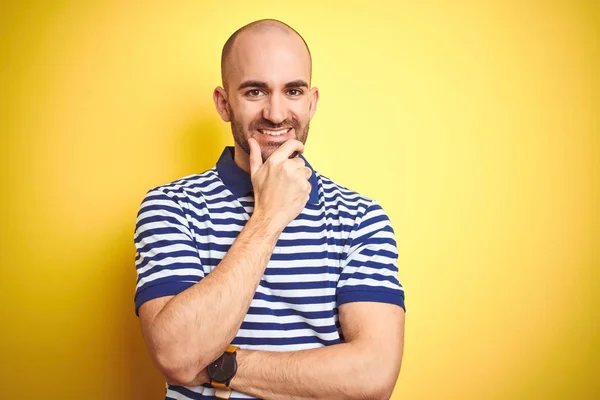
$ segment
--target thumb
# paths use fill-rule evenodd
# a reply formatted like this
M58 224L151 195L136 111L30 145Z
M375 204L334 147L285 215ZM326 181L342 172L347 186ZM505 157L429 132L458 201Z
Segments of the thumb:
M248 138L248 142L250 149L250 155L249 159L250 165L250 174L251 176L263 165L261 150L259 145L254 138Z

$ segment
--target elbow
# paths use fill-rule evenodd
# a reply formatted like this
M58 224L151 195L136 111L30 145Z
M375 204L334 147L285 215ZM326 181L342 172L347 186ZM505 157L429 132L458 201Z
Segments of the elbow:
M178 369L160 369L166 381L169 385L182 386L193 386L193 384L196 374L190 370Z
M168 383L172 385L185 386L190 386L202 368L199 368L199 364L187 359L185 355L175 355L171 352L157 352L154 357L157 367Z
M371 382L373 383L364 388L359 399L364 400L388 400L391 398L393 390L395 385L395 381L386 381L382 379Z
M395 381L390 383L389 382L385 382L383 383L378 387L374 389L369 398L375 400L390 400L395 386Z
M374 400L388 400L391 398L398 379L400 372L402 360L402 351L398 352L390 352L386 354L382 354L377 357L371 358L371 361L376 360L378 361L370 364L373 374L371 375L370 384L367 389L368 393L365 399Z
M380 363L378 366L373 365L372 373L368 380L368 384L363 385L359 395L357 397L361 400L389 400L391 397L397 381L399 373L399 370L396 365L390 365L384 368Z

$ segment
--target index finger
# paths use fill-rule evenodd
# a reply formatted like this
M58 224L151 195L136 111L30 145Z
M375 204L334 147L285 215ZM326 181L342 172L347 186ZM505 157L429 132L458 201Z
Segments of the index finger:
M269 158L273 162L280 162L284 160L289 159L292 154L297 153L302 153L304 149L304 144L296 139L289 139L284 143L276 150L273 152Z
M260 147L254 138L248 138L248 144L250 148L250 157L249 157L251 176L263 165L261 151Z

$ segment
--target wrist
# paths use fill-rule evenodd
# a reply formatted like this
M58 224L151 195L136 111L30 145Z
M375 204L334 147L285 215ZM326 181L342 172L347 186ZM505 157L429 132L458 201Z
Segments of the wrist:
M270 216L265 213L260 212L259 210L255 210L255 211L248 222L246 228L250 229L254 233L255 233L262 239L269 239L273 240L273 246L276 242L285 227L278 223Z
M237 371L235 375L232 379L229 386L234 390L241 391L244 385L243 378L244 380L244 374L245 364L247 360L247 356L249 355L249 350L244 350L238 349L237 354Z

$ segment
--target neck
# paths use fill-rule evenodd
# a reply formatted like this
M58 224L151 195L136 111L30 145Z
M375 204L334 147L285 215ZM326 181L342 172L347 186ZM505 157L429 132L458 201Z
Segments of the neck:
M236 142L235 144L234 149L234 161L239 168L240 168L248 174L250 175L250 171L249 156Z

